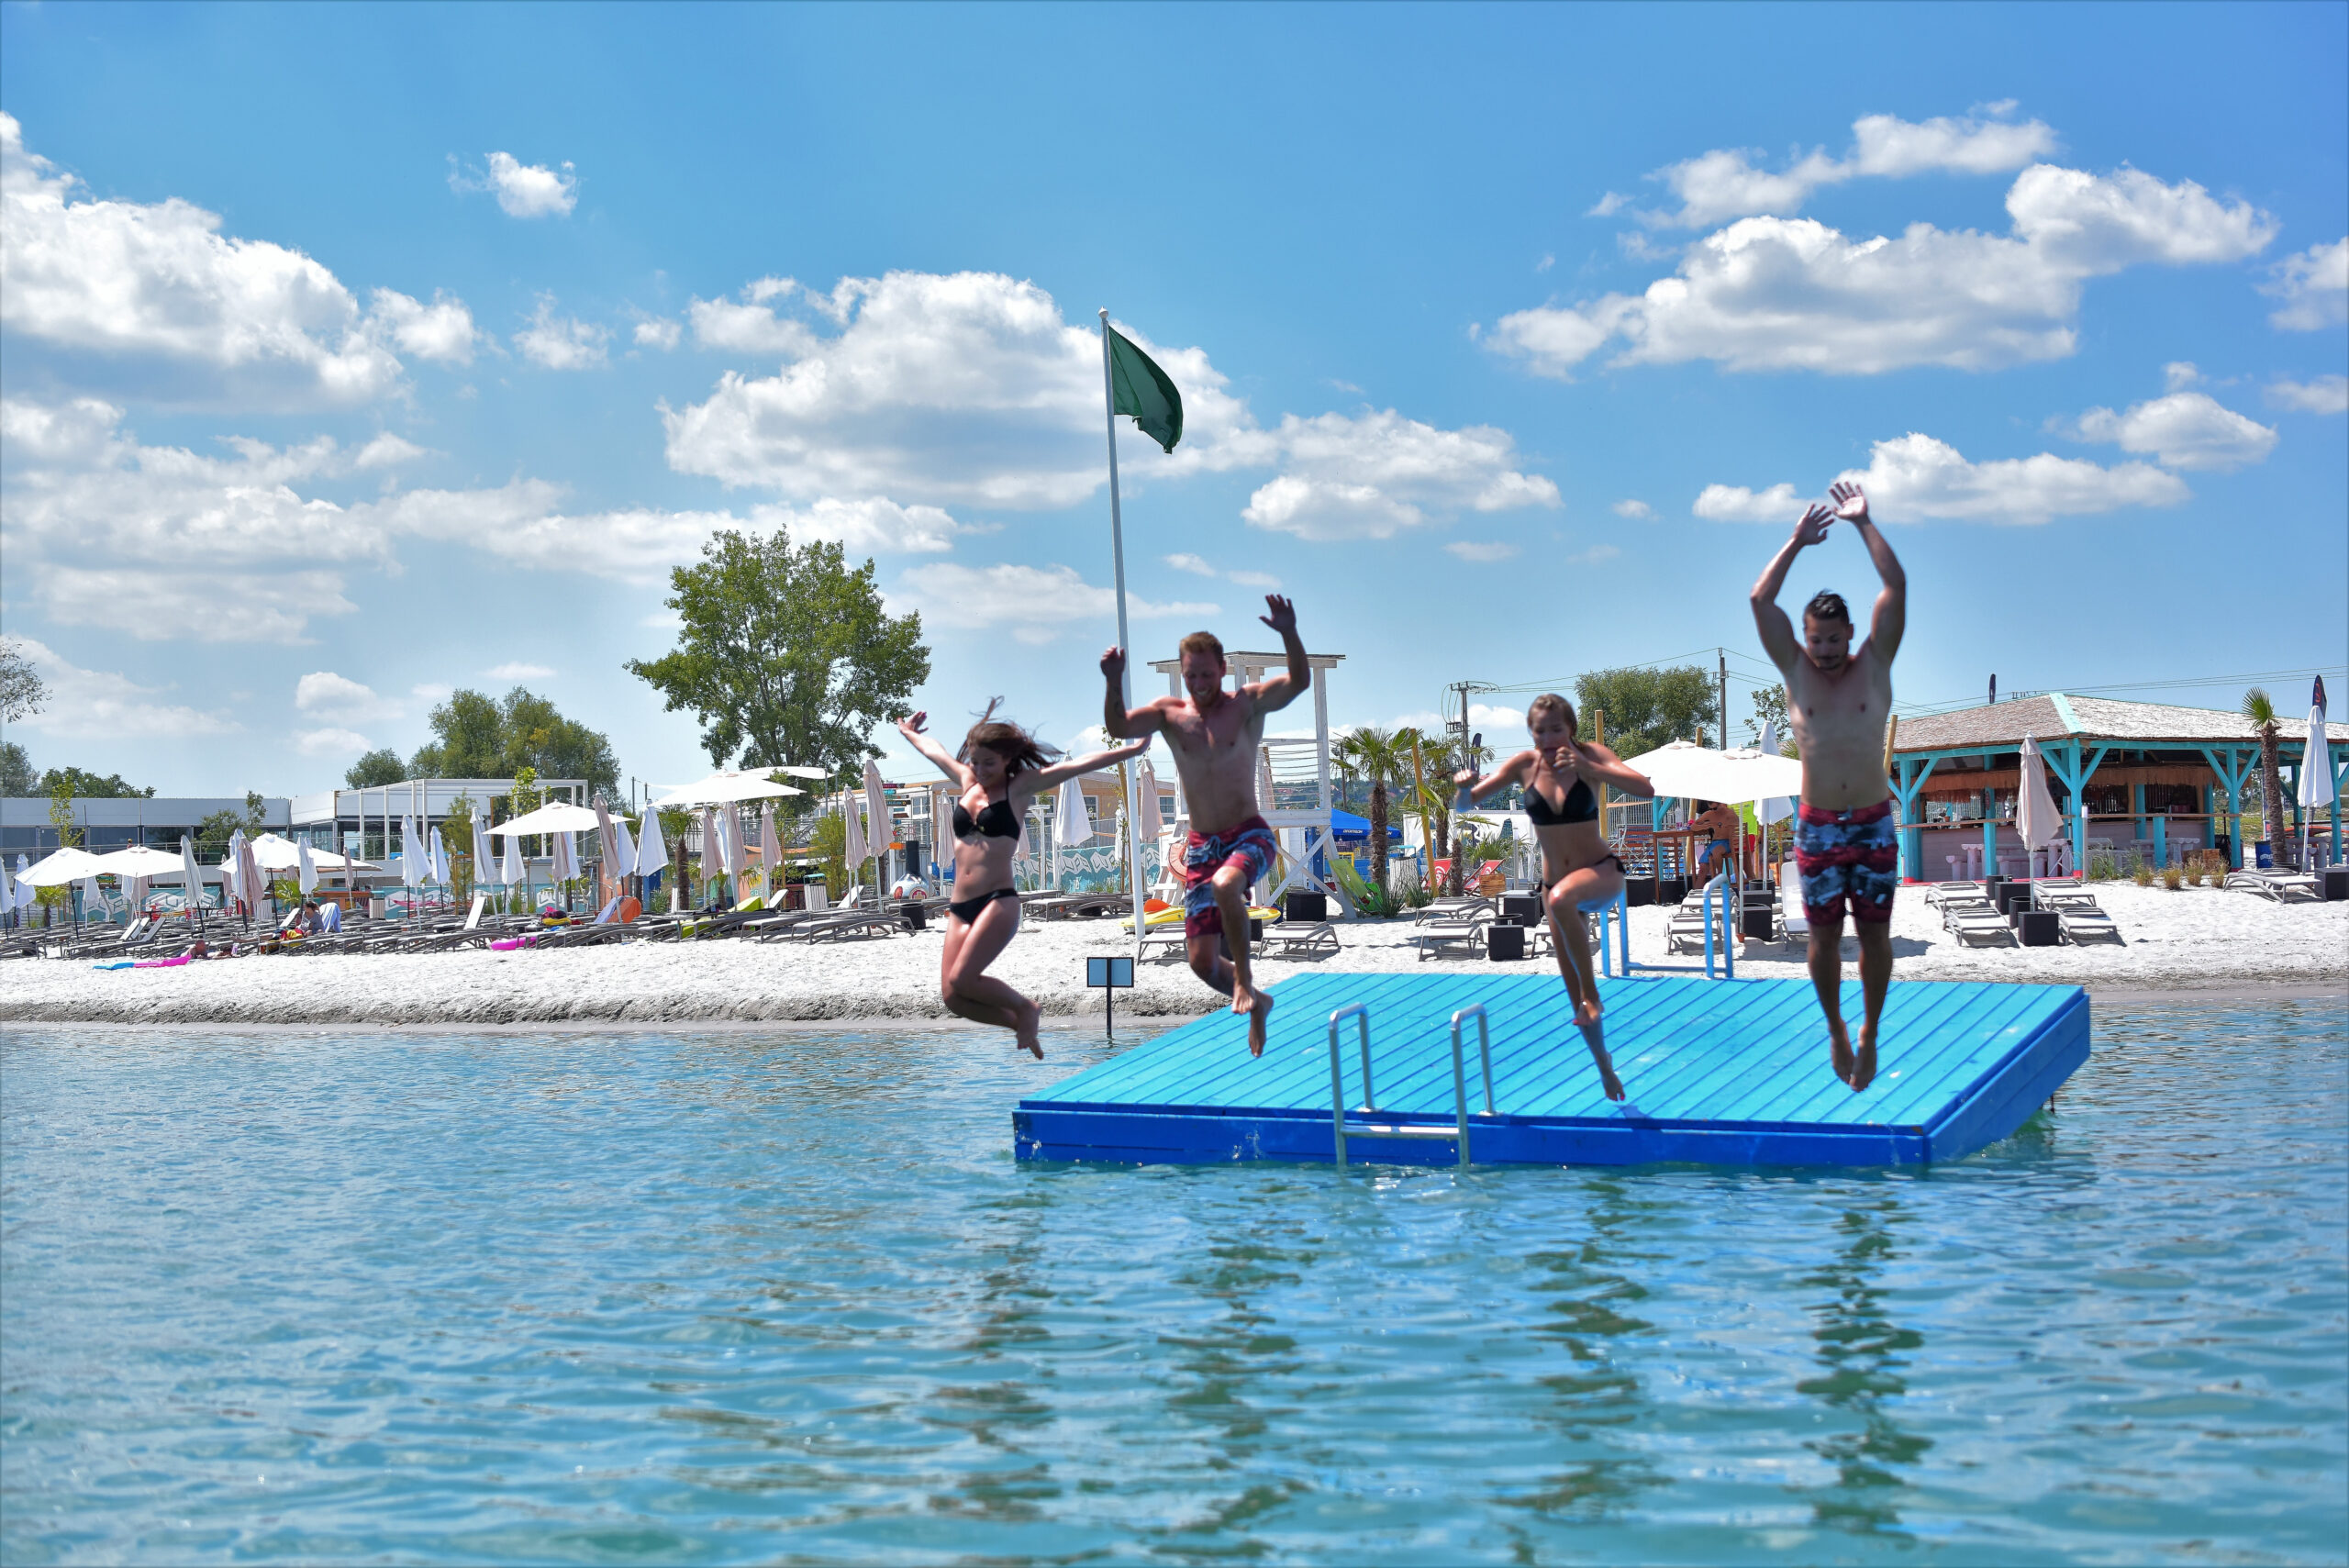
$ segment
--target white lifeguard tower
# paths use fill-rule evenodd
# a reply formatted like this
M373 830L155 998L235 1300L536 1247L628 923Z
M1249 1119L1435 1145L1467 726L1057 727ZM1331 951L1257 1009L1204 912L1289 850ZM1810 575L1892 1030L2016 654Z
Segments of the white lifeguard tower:
M1263 817L1281 842L1284 865L1270 888L1257 888L1257 902L1275 906L1283 893L1293 888L1332 895L1349 917L1356 913L1335 876L1315 876L1313 867L1317 855L1327 861L1335 855L1328 711L1328 673L1345 655L1309 653L1314 725L1313 736L1266 737L1259 758L1259 795ZM1263 678L1270 671L1286 669L1288 662L1285 651L1230 651L1225 656L1233 689ZM1170 696L1184 696L1179 659L1152 661L1150 667L1168 678Z

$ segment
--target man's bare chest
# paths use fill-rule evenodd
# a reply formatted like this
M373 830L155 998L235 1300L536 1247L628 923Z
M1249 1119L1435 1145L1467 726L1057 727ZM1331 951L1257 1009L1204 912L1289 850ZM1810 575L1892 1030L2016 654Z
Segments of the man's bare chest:
M1252 750L1258 728L1237 703L1227 703L1206 714L1191 707L1171 715L1165 727L1172 743L1205 762Z

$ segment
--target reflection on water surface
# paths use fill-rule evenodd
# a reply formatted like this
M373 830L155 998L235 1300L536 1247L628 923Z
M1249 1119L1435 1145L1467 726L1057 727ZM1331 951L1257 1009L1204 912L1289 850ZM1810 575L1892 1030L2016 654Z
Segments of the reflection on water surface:
M1875 1562L2153 1561L2337 1562L2349 1525L2344 1051L2337 1006L2106 1011L2094 1059L2053 1111L1982 1157L1924 1173L1022 1167L1010 1157L1009 1106L1040 1081L987 1038L943 1032L335 1037L11 1030L0 1084L0 1561L822 1561ZM1095 1060L1097 1042L1062 1036L1047 1075Z

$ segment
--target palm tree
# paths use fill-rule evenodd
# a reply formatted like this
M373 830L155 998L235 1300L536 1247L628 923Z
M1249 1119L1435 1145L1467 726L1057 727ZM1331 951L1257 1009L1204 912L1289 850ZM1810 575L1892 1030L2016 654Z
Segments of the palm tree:
M2270 841L2278 862L2282 863L2284 838L2277 715L2269 694L2259 686L2248 689L2242 705L2243 715L2258 728L2261 751L2263 836ZM2245 856L2245 864L2253 863L2253 857Z
M1410 762L1408 746L1398 745L1395 733L1377 727L1364 727L1350 733L1331 751L1350 774L1366 781L1370 786L1369 811L1375 886L1384 895L1386 882L1387 864L1388 785L1408 775Z

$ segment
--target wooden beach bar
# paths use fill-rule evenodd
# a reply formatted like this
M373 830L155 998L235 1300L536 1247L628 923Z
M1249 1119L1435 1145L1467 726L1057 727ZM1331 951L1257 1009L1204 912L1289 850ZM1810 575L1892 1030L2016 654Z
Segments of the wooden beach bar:
M2096 858L2160 866L2210 849L2224 850L2232 867L2243 865L2241 820L2246 793L2258 794L2260 743L2257 728L2239 713L2050 693L1945 713L1900 718L1893 751L1892 785L1900 816L1901 874L1913 881L1966 880L1992 873L2020 875L2088 869ZM2047 765L2049 785L2065 817L2064 843L2032 865L2012 823L2023 738L2034 737ZM2334 802L2319 828L2324 862L2340 859L2340 793L2349 724L2327 723L2316 763L2332 770ZM2307 720L2298 717L2277 724L2288 800L2307 747Z

